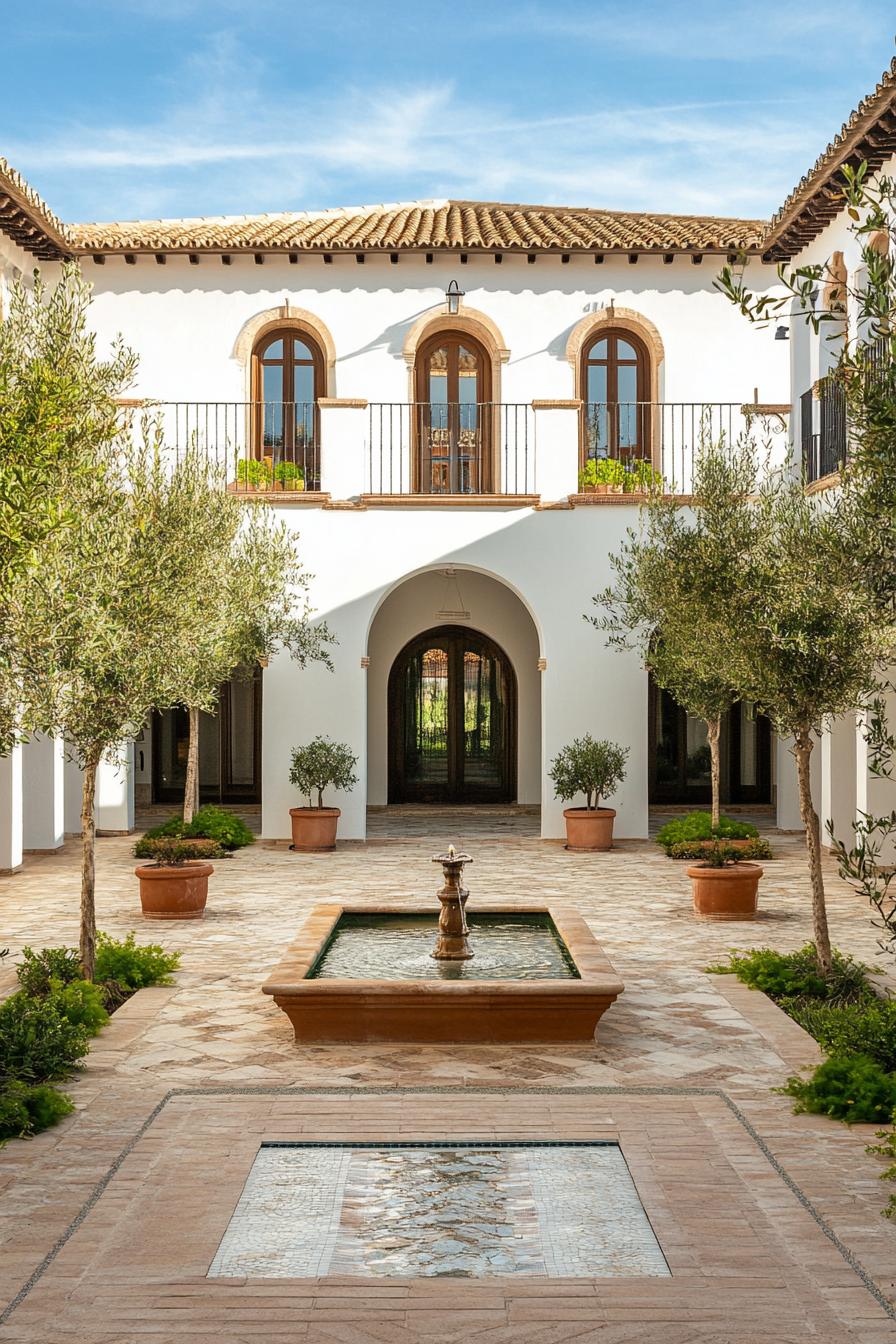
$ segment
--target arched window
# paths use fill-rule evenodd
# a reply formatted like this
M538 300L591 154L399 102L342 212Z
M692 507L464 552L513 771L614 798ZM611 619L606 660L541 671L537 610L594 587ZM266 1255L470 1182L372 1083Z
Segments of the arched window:
M602 328L583 349L581 383L585 411L583 453L584 459L609 457L628 461L651 457L649 378L649 357L645 345L630 331Z
M415 438L416 442L414 490L425 494L464 494L488 492L492 487L490 364L482 345L467 333L441 332L422 345L417 355L415 370L416 394Z
M269 463L274 486L286 489L320 489L318 399L324 392L324 361L319 346L306 331L291 327L268 331L260 338L253 352L254 456Z

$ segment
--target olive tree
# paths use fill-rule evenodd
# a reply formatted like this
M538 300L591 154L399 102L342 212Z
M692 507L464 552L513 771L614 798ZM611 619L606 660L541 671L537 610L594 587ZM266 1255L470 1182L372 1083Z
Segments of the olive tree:
M132 380L136 359L118 342L107 359L99 358L87 324L90 290L76 265L64 265L59 283L47 288L36 271L30 287L19 280L12 285L8 312L0 323L0 751L11 747L17 732L29 732L30 716L19 674L13 599L16 587L31 568L43 564L61 532L81 526L74 485L88 477L108 453L117 435L121 411L115 400Z
M314 657L327 662L326 646L331 637L325 623L312 623L308 594L308 577L299 560L297 539L275 517L265 502L240 500L224 490L224 483L205 455L193 447L174 464L168 489L167 529L174 563L179 559L185 569L182 599L173 615L167 701L184 705L188 711L189 731L183 813L184 823L190 823L199 800L199 713L216 711L221 682L260 661L265 662L277 646L285 648L302 667Z
M593 600L603 613L590 619L606 634L608 644L620 651L636 651L660 688L667 690L686 711L706 724L710 756L712 826L718 826L720 813L720 740L722 720L737 696L725 664L725 645L728 635L725 606L737 601L741 557L751 544L754 521L749 499L755 487L756 461L750 441L744 438L731 453L724 440L711 441L705 435L694 466L692 509L682 509L674 498L655 489L648 493L637 530L631 528L617 554L610 559L615 581Z

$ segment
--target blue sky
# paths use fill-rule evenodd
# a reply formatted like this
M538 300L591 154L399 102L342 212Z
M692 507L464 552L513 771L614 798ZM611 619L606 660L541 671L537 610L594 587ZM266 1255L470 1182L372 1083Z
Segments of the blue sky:
M302 209L441 196L764 217L778 206L893 56L893 0L777 0L746 5L588 2L430 5L249 0L48 0L5 7L0 150L68 221Z

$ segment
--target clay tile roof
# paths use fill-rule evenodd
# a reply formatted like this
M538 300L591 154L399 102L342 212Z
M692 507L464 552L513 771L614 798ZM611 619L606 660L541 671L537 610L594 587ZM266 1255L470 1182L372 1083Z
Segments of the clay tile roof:
M0 229L21 247L41 259L57 260L70 256L74 249L68 228L48 207L38 194L4 158L0 157Z
M789 259L823 230L826 225L842 208L840 170L848 164L854 167L867 160L871 171L878 169L885 159L896 153L896 58L894 58L873 91L862 100L809 172L805 175L770 221L764 244L765 256L776 261Z
M758 251L767 227L764 221L463 201L434 200L309 212L72 225L70 232L80 253L240 251L391 251L432 250L473 251L548 251L559 250L667 252L705 252Z

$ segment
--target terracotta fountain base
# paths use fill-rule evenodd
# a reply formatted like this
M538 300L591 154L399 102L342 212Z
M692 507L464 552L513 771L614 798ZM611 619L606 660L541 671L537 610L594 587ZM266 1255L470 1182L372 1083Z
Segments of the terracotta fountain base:
M538 913L550 916L576 967L580 978L548 980L383 980L307 978L343 914L432 914L432 904L357 903L315 906L283 960L272 971L263 989L288 1016L298 1042L347 1041L394 1041L420 1043L499 1043L509 1042L586 1043L593 1040L599 1019L625 988L583 919L574 912L545 904L476 902L481 914Z

